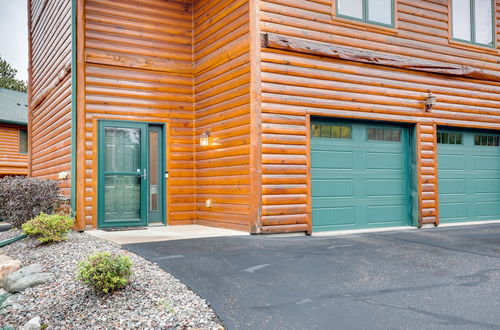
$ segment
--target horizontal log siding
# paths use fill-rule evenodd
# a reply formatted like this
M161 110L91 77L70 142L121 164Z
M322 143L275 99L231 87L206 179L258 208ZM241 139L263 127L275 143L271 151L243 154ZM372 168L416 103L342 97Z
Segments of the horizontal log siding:
M420 220L426 223L437 222L437 166L435 146L435 125L444 125L500 129L500 84L496 83L409 71L269 49L262 49L262 94L263 228L263 232L306 230L308 222L308 188L307 143L307 116L322 116L420 123L417 145L417 154L421 161L418 174L420 197ZM471 65L499 72L498 56L495 51L461 48L448 44L446 1L414 1L398 0L398 30L387 32L375 31L364 26L341 22L331 17L331 1L262 0L261 31L371 50L375 50L421 58ZM429 114L423 110L428 89L437 97L437 104Z
M20 129L27 129L23 126L5 125L0 123L0 177L6 175L27 175L27 169L28 155L19 153Z
M437 160L436 144L437 132L436 125L427 123L417 124L416 132L418 141L417 146L417 158L420 165L417 174L418 178L417 182L419 194L419 204L420 208L419 217L420 215L419 224L439 224L438 211L438 199Z
M167 220L169 224L183 224L192 223L195 217L194 206L193 119L192 29L192 8L191 1L168 2L152 0L87 0L86 5L86 112L85 116L86 122L86 185L85 190L86 212L86 223L96 226L97 218L97 119L111 119L169 122L169 138L167 147L170 176L168 182L168 196L169 200Z
M195 1L194 20L195 116L196 154L196 222L200 224L239 229L248 231L250 227L250 215L249 211L250 191L250 103L249 27L249 6L247 0L202 0ZM205 130L210 130L212 143L209 147L200 147L198 138ZM209 209L204 205L207 199L212 199L212 205Z
M70 194L71 155L71 74L70 70L71 58L71 0L58 0L52 1L32 0L29 17L31 22L30 40L31 44L31 56L30 61L31 79L29 83L31 94L30 112L31 120L31 175L38 178L58 180L59 172L68 172L68 179L60 181L61 193L68 198Z

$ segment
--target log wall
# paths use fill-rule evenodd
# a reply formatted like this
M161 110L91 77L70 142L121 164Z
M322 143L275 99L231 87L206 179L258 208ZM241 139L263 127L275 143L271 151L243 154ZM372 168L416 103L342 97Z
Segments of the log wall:
M250 231L250 208L249 204L251 184L250 175L250 103L249 8L248 0L201 0L194 3L194 24L195 131L196 205L196 223ZM210 131L210 146L204 147L199 145L199 136L206 131ZM211 208L205 205L207 198L212 201Z
M70 197L71 147L71 0L32 0L28 2L30 60L29 67L29 132L30 158L29 173L34 177L57 180L60 172L68 172L68 179L60 182L63 196Z
M28 155L19 153L20 129L27 129L23 126L9 125L0 123L0 177L7 175L27 175L28 171L27 167L28 159Z
M335 59L329 57L276 49L262 48L262 97L263 227L263 232L290 231L302 231L311 226L308 160L308 121L311 116L337 117L400 122L417 124L417 153L421 162L418 170L419 216L420 223L438 223L437 192L437 170L435 138L436 125L444 125L500 129L500 83L470 79ZM456 43L449 40L448 0L397 1L396 29L387 29L332 17L332 0L261 0L260 31L331 45L347 46L366 51L377 51L400 56L471 66L497 74L500 70L498 49ZM437 104L430 113L424 111L425 98L429 90L437 97ZM496 1L496 24L499 25L500 2Z
M195 190L193 152L193 96L192 41L193 33L191 0L177 1L137 0L86 0L85 5L85 70L84 74L85 90L84 104L85 112L85 224L96 226L97 222L97 119L114 119L159 122L168 124L167 165L170 175L167 188L168 194L167 220L169 224L183 224L192 223L195 217L194 196Z

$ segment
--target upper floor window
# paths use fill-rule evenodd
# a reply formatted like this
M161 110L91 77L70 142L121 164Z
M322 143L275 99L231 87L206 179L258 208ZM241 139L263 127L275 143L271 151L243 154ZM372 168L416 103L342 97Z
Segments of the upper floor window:
M392 27L394 26L394 0L336 0L336 16L341 17L348 18L370 23Z
M452 20L452 35L453 39L486 46L494 46L494 11L493 0L452 0L451 8Z
M27 130L22 129L20 130L19 131L19 153L23 154L27 154L28 152L28 146L27 139L28 141L27 134Z

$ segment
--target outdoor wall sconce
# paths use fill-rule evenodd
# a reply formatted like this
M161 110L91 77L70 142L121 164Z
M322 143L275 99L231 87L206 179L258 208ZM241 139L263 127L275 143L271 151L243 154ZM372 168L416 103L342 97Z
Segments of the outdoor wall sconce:
M435 106L437 99L433 94L432 96L432 92L429 91L429 92L426 98L425 109L426 112L431 112L432 108Z
M200 145L203 146L209 146L210 140L210 131L205 131L205 132L201 134L200 139Z

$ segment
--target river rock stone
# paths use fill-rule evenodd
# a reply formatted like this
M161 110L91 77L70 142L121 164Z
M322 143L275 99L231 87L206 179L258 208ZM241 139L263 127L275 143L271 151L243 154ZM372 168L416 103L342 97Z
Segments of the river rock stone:
M42 272L42 267L38 264L32 264L17 271L8 275L5 279L3 287L9 292L13 293L22 291L28 288L42 284L54 280L54 274L46 272Z
M4 255L0 255L0 287L1 287L6 277L10 274L19 270L20 268L20 264L21 264L20 260L16 260L8 256Z
M41 321L39 316L36 316L29 321L23 326L20 327L19 330L37 330L41 328Z

